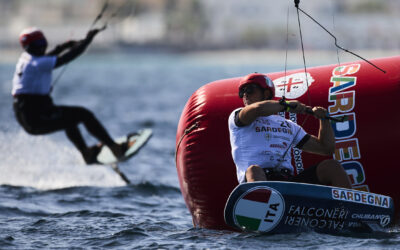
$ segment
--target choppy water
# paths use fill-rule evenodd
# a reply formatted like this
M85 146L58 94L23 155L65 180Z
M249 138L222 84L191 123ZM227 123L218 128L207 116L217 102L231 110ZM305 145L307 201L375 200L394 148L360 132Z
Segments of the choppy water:
M396 231L389 235L365 238L357 236L346 237L309 233L270 236L193 228L190 215L180 193L174 160L176 127L182 110L187 100L194 91L205 83L220 79L240 76L252 72L270 72L283 70L283 61L274 65L264 62L218 57L211 58L186 55L125 53L121 54L98 55L88 54L70 65L56 86L53 95L56 104L82 105L92 110L114 137L145 127L153 128L154 136L136 157L119 166L133 183L127 186L110 168L102 166L86 166L78 153L62 132L46 136L29 136L17 124L12 113L11 82L14 65L4 63L0 65L0 249L68 248L87 249L112 248L121 249L143 248L148 249L200 249L209 248L248 249L271 248L277 249L298 248L329 248L400 249L400 233ZM85 132L85 136L91 144L97 142Z

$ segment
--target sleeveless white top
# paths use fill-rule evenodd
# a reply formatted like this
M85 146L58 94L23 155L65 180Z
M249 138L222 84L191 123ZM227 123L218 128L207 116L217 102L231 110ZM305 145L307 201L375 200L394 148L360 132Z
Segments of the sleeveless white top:
M46 95L50 93L51 87L52 75L52 71L56 64L57 56L33 56L26 52L24 52L20 57L17 64L13 79L12 95L25 94L31 94Z
M274 115L259 117L250 125L239 127L235 124L235 113L243 108L238 108L231 113L228 120L231 147L233 159L237 169L237 176L239 183L243 182L247 168L251 165L257 165L263 168L270 168L289 169L292 174L294 170L291 161L291 149L285 154L289 147L295 147L307 134L302 127L293 122L278 115Z

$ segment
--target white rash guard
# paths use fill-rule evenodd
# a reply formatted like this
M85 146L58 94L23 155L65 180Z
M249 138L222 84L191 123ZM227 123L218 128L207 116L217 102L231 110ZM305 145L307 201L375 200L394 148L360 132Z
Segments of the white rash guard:
M273 168L279 166L279 169L288 169L293 174L293 167L291 163L291 151L287 152L284 159L281 159L289 147L296 147L302 140L302 145L310 136L305 132L303 128L295 123L280 116L274 115L259 117L252 123L246 126L238 126L235 122L235 117L242 108L238 108L230 114L228 121L232 154L237 170L237 177L240 184L245 180L245 173L248 167L252 165L257 165L263 168Z
M55 56L42 56L36 57L24 52L20 57L17 64L13 79L13 83L12 94L13 96L21 94L29 94L46 95L50 93L51 87L52 75L52 71L56 65L57 57Z

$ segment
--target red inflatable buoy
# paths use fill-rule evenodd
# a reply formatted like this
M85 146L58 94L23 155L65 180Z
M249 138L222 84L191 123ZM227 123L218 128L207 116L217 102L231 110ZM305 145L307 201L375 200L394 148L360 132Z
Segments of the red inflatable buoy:
M400 139L400 119L397 115L397 100L400 100L400 56L373 60L372 62L387 72L382 72L365 62L361 61L336 65L309 68L306 75L303 69L288 71L285 76L284 72L266 74L273 80L278 100L285 92L286 99L296 99L310 106L322 106L327 108L332 116L347 116L347 122L333 124L336 140L336 150L333 157L340 162L350 177L354 188L390 196L394 199L397 216L400 208L400 196L398 180L400 169L397 165L397 143ZM176 165L182 193L188 208L192 214L194 226L213 229L228 229L224 222L223 211L227 198L237 184L235 165L232 160L227 120L230 113L238 107L243 106L242 100L238 96L238 86L240 77L212 82L205 85L196 91L189 99L181 115L178 127L176 141ZM298 171L319 161L324 158L294 150L293 155L293 167ZM302 125L308 133L317 134L318 121L311 117L305 121L305 115L286 114L286 117Z

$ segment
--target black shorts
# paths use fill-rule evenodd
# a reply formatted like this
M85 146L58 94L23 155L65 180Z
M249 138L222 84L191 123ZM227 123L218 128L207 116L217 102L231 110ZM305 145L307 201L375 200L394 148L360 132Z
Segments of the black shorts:
M274 181L282 181L295 182L313 184L317 184L322 185L318 179L316 172L316 171L318 164L310 167L306 169L300 173L294 176L289 173L290 172L285 169L283 170L278 172L269 170L267 169L263 169L265 172L267 179L267 180ZM247 182L246 177L245 178L244 182Z
M289 181L294 182L298 182L312 184L317 184L321 185L320 181L319 181L316 173L316 169L318 165L319 164L309 167L297 175L290 178Z
M50 96L46 95L20 95L15 97L13 106L16 118L20 125L30 134L45 134L72 127L76 127L79 123L88 118L92 118L93 114L86 109L81 107L59 106L54 105Z

